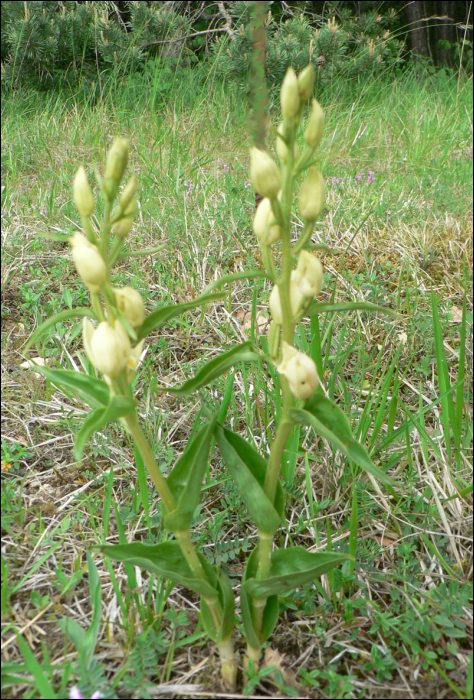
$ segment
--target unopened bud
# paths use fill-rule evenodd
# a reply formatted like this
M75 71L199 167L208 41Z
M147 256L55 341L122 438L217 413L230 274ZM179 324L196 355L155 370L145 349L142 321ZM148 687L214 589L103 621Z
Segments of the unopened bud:
M288 149L287 145L283 139L277 136L276 143L276 149L278 156L280 160L283 164L287 162L288 153ZM284 124L282 121L277 129L277 133L283 135L284 133ZM294 155L295 160L297 156L297 147L295 142L293 151Z
M277 368L278 372L286 377L288 381L290 390L295 397L299 399L307 399L312 395L319 384L319 379L314 361L308 356L283 341L282 346L282 362Z
M81 165L78 169L73 182L73 191L74 201L79 212L83 216L89 216L93 213L95 205L92 191L88 181L86 173L84 168Z
M295 71L290 66L286 73L281 86L280 98L282 113L285 117L291 117L298 113L300 105L299 89L298 82Z
M132 199L129 203L123 217L116 222L113 226L113 233L119 237L124 238L130 231L133 225L135 219L136 213L136 200Z
M113 142L106 159L105 178L112 178L118 182L120 182L128 162L129 143L128 139L117 137Z
M296 270L293 270L291 274L290 285L290 302L292 315L294 319L298 314L303 301L303 295L299 289L298 284L299 278ZM271 291L269 299L269 307L273 320L278 324L283 324L283 319L279 287L276 283Z
M131 287L114 288L114 290L116 303L118 308L123 314L132 327L138 327L142 325L145 317L145 309L142 297L138 291Z
M306 102L313 95L315 78L313 65L310 63L300 72L297 79L298 83L299 90L299 94L301 101Z
M78 273L87 287L92 292L99 292L101 285L107 280L107 269L106 264L97 247L84 236L80 232L76 232L70 240L72 248L72 257Z
M281 177L279 169L275 162L266 152L255 147L250 148L250 179L256 191L264 197L271 199L276 198L280 189Z
M258 206L254 218L253 225L253 229L260 243L264 245L270 245L281 238L281 227L276 224L271 225L275 220L275 216L272 210L271 202L268 198L264 198Z
M120 199L119 204L122 210L125 211L135 194L137 187L137 178L135 174L133 174L126 185L121 195Z
M321 212L323 208L325 196L325 182L317 166L314 166L309 169L308 174L299 191L299 211L302 217L311 221L315 220Z
M131 346L129 337L119 320L115 320L113 327L108 321L101 322L97 328L91 334L84 324L84 341L87 353L94 367L105 375L111 378L115 378L127 367L131 353ZM86 343L86 336L88 339Z
M104 179L104 189L108 198L112 201L118 190L118 186L121 180L128 162L129 140L119 137L114 140L114 141L107 155Z
M306 144L312 148L316 148L320 141L324 132L325 120L324 112L316 99L312 99L312 110L305 129L304 136Z
M280 340L280 332L281 326L275 321L271 321L267 335L268 349L272 358L276 359L278 355Z
M298 288L304 297L313 297L319 294L322 288L324 279L322 264L318 258L305 250L302 250L299 255L296 271L298 276Z

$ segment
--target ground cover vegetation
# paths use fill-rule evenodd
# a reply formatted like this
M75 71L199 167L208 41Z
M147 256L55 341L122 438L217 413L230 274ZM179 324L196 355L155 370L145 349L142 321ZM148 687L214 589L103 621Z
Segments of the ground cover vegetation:
M136 217L125 247L153 252L117 260L113 286L139 289L148 312L167 304L190 304L186 311L149 336L144 357L132 381L140 420L165 477L213 408L221 419L265 455L281 416L279 375L268 362L240 365L190 397L157 390L164 385L180 386L226 347L248 341L265 353L271 317L267 305L273 284L261 277L236 280L202 313L195 300L219 277L265 266L266 260L252 229L256 202L249 176L247 105L244 84L220 82L215 57L207 68L172 71L164 59L156 60L146 81L135 79L133 99L119 79L97 98L16 88L3 103L2 168L2 684L6 697L92 697L211 696L222 691L215 645L207 639L199 612L199 596L152 573L98 554L97 545L138 541L155 545L167 540L161 503L127 432L116 422L102 429L86 444L82 461L75 460L74 438L89 410L84 402L30 369L34 357L48 368L95 372L83 349L81 324L66 318L49 329L25 356L24 349L34 330L52 314L89 304L87 292L72 267L68 240L80 226L71 186L79 164L101 168L115 136L127 137L131 145L126 180L135 172L138 180ZM472 85L466 75L442 70L420 75L400 70L350 81L334 76L315 93L325 112L326 128L318 150L318 166L326 181L326 200L312 237L325 272L318 302L349 304L343 312L301 318L297 330L298 350L313 358L326 393L348 416L351 428L376 465L393 479L390 488L360 472L353 460L305 425L292 428L283 463L285 514L274 544L356 556L313 581L278 595L280 618L265 646L263 663L239 668L239 691L258 698L271 692L298 697L472 697L472 256L471 191L472 169ZM201 504L192 521L192 541L213 565L220 566L237 592L246 561L259 535L214 443L202 482ZM269 149L275 154L280 108L276 99L269 115ZM352 302L371 302L396 312L396 317L349 308ZM304 219L295 206L290 229L293 242L303 233ZM104 211L98 197L91 224L97 226ZM243 636L234 634L236 651L245 656ZM237 627L246 630L237 598Z

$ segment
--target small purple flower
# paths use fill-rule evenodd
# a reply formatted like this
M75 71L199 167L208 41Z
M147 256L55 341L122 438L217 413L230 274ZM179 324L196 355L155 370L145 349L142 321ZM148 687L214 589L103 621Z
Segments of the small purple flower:
M224 172L227 172L229 170L229 166L226 164L224 164L223 167Z
M77 686L73 686L70 690L69 696L70 700L88 700L81 692ZM91 696L91 700L95 700L103 697L99 691L95 691Z
M250 186L250 182L246 181L245 183L244 181L244 188L246 189Z
M194 188L194 185L192 180L186 180L184 183L185 187L187 187L187 193L185 193L189 195L193 192Z
M41 211L42 215L46 216L44 215L46 215L46 210L44 209L42 210Z

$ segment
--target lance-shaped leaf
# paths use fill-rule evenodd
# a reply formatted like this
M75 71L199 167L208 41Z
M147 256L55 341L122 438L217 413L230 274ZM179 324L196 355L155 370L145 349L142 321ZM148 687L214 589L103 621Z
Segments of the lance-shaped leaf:
M82 457L85 444L95 432L105 426L108 422L128 414L136 407L136 402L133 398L124 396L113 396L107 406L98 408L92 411L87 417L75 437L74 448L74 458L79 461Z
M235 622L235 602L231 584L229 578L220 568L216 571L204 557L200 555L201 562L210 582L219 592L219 600L222 608L223 614L222 622L220 628L216 633L212 616L206 600L201 596L201 611L203 626L207 634L212 640L218 644L224 639L226 639L231 635Z
M203 295L189 302L164 306L155 310L146 317L144 322L137 332L138 340L140 340L148 335L152 331L158 328L170 319L186 311L211 302L221 300L225 297L223 293L209 294Z
M370 302L348 302L334 303L314 302L304 311L304 315L311 315L315 313L330 313L354 310L375 311L399 318L400 316L397 312L390 308L381 306Z
M196 375L180 386L176 387L171 387L157 386L157 390L174 393L180 395L187 395L196 391L209 383L216 378L223 374L231 367L239 362L250 361L255 361L261 359L259 354L254 349L251 342L247 341L219 355L208 362L196 373Z
M102 407L108 405L110 392L108 387L105 381L90 376L82 372L78 372L73 370L57 370L42 366L35 366L34 371L39 372L46 376L51 382L58 386L73 390L79 396L93 407Z
M176 509L164 515L164 525L174 532L188 529L190 525L201 494L201 485L208 460L208 455L217 414L212 420L202 427L193 440L187 446L185 450L166 479L176 504Z
M203 293L204 296L212 290L237 280L243 279L264 278L271 279L264 270L251 269L253 270L246 270L241 272L224 275L215 280L207 286Z
M304 547L295 546L284 549L274 550L272 554L272 562L269 575L266 579L247 578L242 588L253 597L263 597L280 594L312 581L347 560L353 558L350 554L335 552L324 552L310 553Z
M45 320L34 332L30 338L24 350L25 353L39 338L48 328L67 319L77 317L89 317L96 320L97 316L91 308L83 307L79 307L77 308L65 310Z
M373 463L366 450L352 435L348 419L342 410L332 401L322 394L315 393L307 403L306 410L290 409L290 418L298 423L311 426L315 431L343 452L360 467L384 483L389 485L393 482L386 474Z
M273 535L277 530L283 508L283 499L281 487L276 499L276 508L271 502L266 495L263 488L265 473L262 468L260 455L247 444L243 450L243 438L217 424L215 432L220 450L227 468L231 474L237 488L247 507L252 518L260 531L267 534Z
M278 620L279 608L277 595L272 595L267 598L263 615L261 632L259 634L254 626L254 616L252 596L248 592L246 586L246 582L254 580L258 565L258 547L256 547L250 555L242 578L242 582L240 594L240 599L242 618L248 644L255 649L259 649L266 640L271 634Z
M178 583L203 596L211 598L218 595L218 591L207 581L195 577L184 557L178 543L174 540L153 545L136 542L127 544L109 545L104 545L99 548L104 554L117 561L128 562Z

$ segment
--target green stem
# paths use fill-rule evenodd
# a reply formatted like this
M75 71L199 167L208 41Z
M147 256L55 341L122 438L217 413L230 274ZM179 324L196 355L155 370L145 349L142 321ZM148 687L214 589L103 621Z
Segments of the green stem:
M172 494L159 468L149 444L140 426L135 412L130 412L125 418L129 430L134 439L137 446L146 466L155 486L168 512L174 511L176 507Z
M91 304L93 309L96 314L99 322L105 321L105 317L100 299L99 293L91 292Z
M83 227L88 237L91 242L96 244L98 243L98 239L95 233L90 221L90 217L88 216L81 215L81 219Z
M102 225L102 234L100 243L101 249L102 254L105 260L107 260L107 250L108 240L111 228L110 223L111 203L108 198L104 198L104 213Z
M189 528L185 530L175 532L176 537L184 556L194 575L199 579L209 581L197 553L191 540ZM205 600L210 610L213 620L216 636L218 635L222 622L223 614L222 607L217 595L212 597L205 597Z
M286 341L289 345L293 345L295 324L291 307L290 284L293 261L293 253L291 247L291 210L294 181L294 147L295 129L289 124L287 161L283 168L283 181L282 185L283 193L281 210L282 242L282 261L281 276L278 283L282 313L282 340ZM266 495L272 504L275 500L276 490L281 469L282 457L289 435L294 424L289 418L289 411L294 405L295 401L285 377L281 377L281 382L283 394L283 403L282 416L273 441L267 466L264 488ZM256 576L257 580L267 578L270 573L273 536L266 533L259 532L258 566ZM252 599L254 627L258 637L261 635L263 616L267 601L266 597ZM258 663L260 650L248 648L249 658Z
M113 242L108 258L108 266L109 270L112 268L118 258L121 257L121 250L124 243L124 238L116 236Z
M160 470L147 440L140 426L135 411L125 417L127 426L138 448L150 475L168 512L175 511L176 505L173 496ZM189 529L175 532L178 543L189 566L195 577L209 582L206 574L193 544L192 543ZM215 630L217 636L221 627L223 616L223 610L217 595L204 598L211 612Z
M311 236L313 231L315 221L306 220L304 224L303 229L298 240L293 248L293 254L295 255L302 249L306 246L307 242L311 240Z

